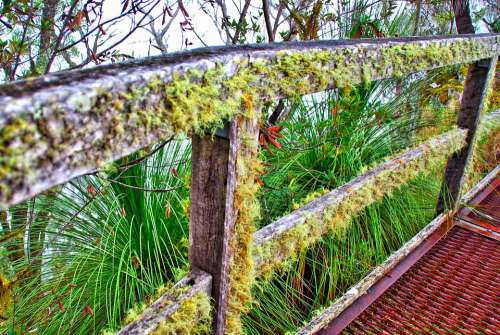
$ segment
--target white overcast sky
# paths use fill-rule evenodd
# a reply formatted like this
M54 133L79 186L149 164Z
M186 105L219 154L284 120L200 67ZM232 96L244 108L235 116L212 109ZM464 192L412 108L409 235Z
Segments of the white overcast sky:
M207 45L220 45L224 44L211 18L200 9L200 2L185 0L184 4L190 15L192 24L197 33ZM152 55L160 53L156 48L149 48L149 41L152 36L149 32L144 29L137 29L125 42L120 45L119 50L124 53L130 54L136 57L148 56L148 52ZM184 39L187 37L192 44L189 48L203 47L203 43L190 31L182 33L179 22L184 21L184 17L179 13L169 30L167 42L169 52L177 51L183 48ZM119 15L122 7L121 0L105 0L103 11L106 19ZM122 34L130 28L130 22L125 20L114 28L114 30L123 29ZM228 4L229 16L233 17L237 16L236 7ZM155 15L161 15L163 4L156 7ZM161 30L161 17L156 23L157 28ZM259 5L258 0L255 5Z

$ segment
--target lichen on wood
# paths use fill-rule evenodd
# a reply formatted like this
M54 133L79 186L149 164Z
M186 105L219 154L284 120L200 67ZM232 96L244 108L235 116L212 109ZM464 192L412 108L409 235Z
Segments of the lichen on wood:
M49 75L38 79L5 85L0 88L0 208L8 207L50 187L92 170L107 162L124 156L169 136L193 131L200 132L213 130L225 120L242 113L239 106L247 100L275 99L280 97L307 94L335 87L345 87L373 80L404 75L423 70L476 60L491 56L498 52L498 35L433 39L360 41L356 43L328 41L309 43L278 44L271 47L250 47L208 50L172 55L129 63L99 67L94 69Z
M121 335L164 334L208 334L211 327L211 319L212 311L209 294L211 290L211 276L199 270L193 270L191 273L182 279L154 302L147 307L142 304L134 307L128 314L124 321L126 325L117 333Z
M253 233L255 229L255 223L260 216L260 206L256 196L260 185L255 182L255 177L262 172L262 165L258 157L258 143L257 139L259 123L259 119L255 115L251 117L240 117L237 121L241 132L238 136L238 149L236 159L236 185L234 193L234 206L236 217L232 237L229 243L231 254L229 265L229 278L228 282L229 288L227 299L227 307L225 313L225 329L224 334L232 334L237 335L242 333L241 314L249 310L252 300L251 290L255 280L253 253ZM251 100L242 106L250 112L259 109Z
M447 157L461 148L465 144L466 130L454 129L414 148L389 158L387 162L381 164L333 191L317 198L301 208L265 227L253 235L256 245L254 253L257 263L257 271L265 276L281 265L289 257L293 257L316 241L327 232L339 232L344 230L349 222L351 217L357 214L365 207L381 199L385 195L404 185L421 173L429 172L433 166L444 163Z
M466 170L464 186L462 190L464 193L472 188L483 176L485 170L495 168L499 161L500 157L500 109L482 116L479 127L477 131L475 144L472 152L472 156Z
M198 293L184 300L177 311L170 315L167 320L162 321L158 326L151 334L156 335L203 335L211 333L211 325L212 323L210 298L205 294L199 291Z

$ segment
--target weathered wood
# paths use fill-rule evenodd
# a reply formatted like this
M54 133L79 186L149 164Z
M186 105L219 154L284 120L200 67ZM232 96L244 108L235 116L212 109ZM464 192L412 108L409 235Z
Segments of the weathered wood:
M202 49L82 70L50 74L36 79L16 82L0 86L0 208L6 208L53 186L94 170L107 162L115 160L176 133L188 131L193 127L198 130L242 111L234 111L246 90L252 89L255 101L260 98L274 99L295 94L307 94L335 87L407 74L418 71L491 57L498 52L500 34L452 37L410 38L346 41L321 41ZM208 79L203 76L209 72Z
M469 0L452 0L451 2L454 13L457 30L459 34L475 34L475 29L470 15L470 11Z
M235 227L237 223L238 211L242 206L236 204L235 193L238 186L246 176L240 176L237 164L246 164L247 162L237 163L238 157L246 157L246 144L250 141L257 146L257 135L259 130L256 113L254 118L242 120L238 118L234 120L226 127L226 131L218 132L219 135L228 137L204 137L193 135L191 204L190 223L190 265L201 269L212 275L212 297L215 303L214 334L221 335L225 333L226 313L230 307L229 292L231 290L230 275L232 261L237 258L236 254L242 250L233 250L232 239L236 237ZM237 246L241 249L246 246Z
M308 239L318 238L332 228L328 217L323 217L338 210L342 204L356 197L356 207L350 210L360 210L382 197L385 193L393 190L408 182L412 178L422 171L417 170L430 166L429 164L445 154L449 154L460 148L466 135L466 130L456 129L432 139L425 143L415 148L398 155L387 162L383 163L336 189L324 195L319 197L302 207L257 231L254 235L256 268L262 271L277 264L282 260L289 256ZM290 237L288 232L295 230L299 233ZM312 222L312 227L307 227L308 221ZM305 229L300 229L301 225Z
M190 265L201 269L212 275L212 290L211 295L215 303L215 316L214 320L217 334L222 334L224 322L224 310L227 304L228 274L228 267L230 252L228 245L233 233L234 219L234 211L233 204L236 179L235 172L235 167L237 144L237 125L234 121L230 123L228 138L207 136L203 138L194 134L192 145L192 176L190 218L190 249L189 253Z
M476 133L483 108L486 102L487 93L495 73L497 59L497 55L489 59L477 62L470 65L465 83L464 90L461 100L461 105L458 117L457 123L459 127L468 130L466 141L466 145L459 151L452 155L448 160L437 206L437 212L440 213L447 209L453 209L457 207L465 177L465 173L473 151L475 143Z
M466 205L477 195L484 189L499 175L500 175L500 165L497 165L493 170L489 172L487 176L485 177L471 188L461 199L460 203L464 205Z
M354 302L363 295L367 294L372 286L389 272L402 260L414 250L438 229L449 220L448 215L440 214L429 224L410 240L403 245L399 250L394 253L380 265L376 267L365 277L352 287L343 295L330 306L324 309L321 314L314 318L305 326L296 333L299 335L314 334L327 326L346 309Z
M159 326L161 322L166 320L180 308L185 300L192 297L198 293L202 292L208 295L211 293L212 279L210 275L200 270L194 269L190 274L182 279L168 292L159 298L144 311L138 320L134 321L123 328L117 333L120 335L139 335L150 334Z

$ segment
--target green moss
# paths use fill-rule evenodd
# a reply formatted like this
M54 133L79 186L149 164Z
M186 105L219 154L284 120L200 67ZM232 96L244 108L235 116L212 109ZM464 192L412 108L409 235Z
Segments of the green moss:
M254 283L255 277L253 253L253 233L255 229L255 223L260 215L260 206L256 197L259 187L254 178L262 172L261 162L257 159L258 151L258 144L255 132L249 131L250 128L255 131L258 127L255 118L241 118L237 121L242 132L238 138L238 148L236 160L236 177L237 183L234 195L234 205L236 218L233 235L230 241L230 247L233 253L229 266L229 288L225 324L225 334L242 334L242 328L240 314L248 311L252 300L251 289ZM259 108L247 100L246 108Z
M14 269L8 257L8 252L6 248L0 245L0 317L7 320L12 308L14 283L16 278Z
M260 266L257 271L262 275L267 277L274 270L284 264L285 259L276 257L278 255L295 257L300 252L316 241L327 232L336 233L342 233L350 222L352 217L356 215L363 209L373 203L382 199L384 195L389 193L406 184L420 173L429 173L436 170L437 166L443 167L448 156L463 147L465 139L465 133L459 129L450 130L451 137L449 141L436 146L424 145L424 154L418 158L409 162L403 162L394 169L377 174L374 178L357 190L347 190L349 193L345 199L339 203L327 207L323 213L311 214L305 218L305 222L289 230L280 236L279 240L272 240L265 243L256 250L254 255L261 260Z
M208 296L204 293L199 292L193 296L183 301L179 309L175 312L166 320L160 323L157 329L151 335L183 335L187 334L194 335L210 334L212 321L210 300Z
M152 334L209 334L211 329L212 309L210 302L210 298L203 292L199 292L188 298L184 299L180 299L182 295L189 290L189 286L179 288L175 288L170 285L158 288L156 294L145 301L137 304L128 311L123 321L123 326L139 320L148 307L151 304L167 292L169 293L173 300L168 300L164 299L161 306L165 308L174 303L174 300L182 300L178 309L165 320L161 322ZM102 334L114 334L114 330L105 330Z

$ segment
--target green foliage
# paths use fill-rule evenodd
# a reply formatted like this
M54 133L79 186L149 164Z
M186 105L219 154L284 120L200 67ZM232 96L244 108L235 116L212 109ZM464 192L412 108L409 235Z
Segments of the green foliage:
M383 81L350 90L336 92L321 96L319 103L314 97L296 102L281 132L285 136L281 141L282 149L262 153L267 172L261 178L265 183L260 195L263 210L261 227L319 195L343 184L389 155L419 141L421 132L428 128L449 129L449 119L455 118L453 113L443 113L444 105L438 100L433 102L433 108L426 117L422 117L419 110L412 107L419 104L421 98L428 102L432 93L426 88L446 73L448 69L414 81ZM254 289L255 302L252 311L243 317L245 332L249 334L291 334L299 328L317 312L337 298L410 238L432 219L440 184L439 164L422 174L413 174L414 180L361 212L344 216L344 229L336 230L301 252L287 263L282 271L260 281ZM298 243L306 243L302 238ZM423 95L416 96L417 91Z
M263 152L264 165L269 168L262 178L265 184L260 195L263 211L261 225L265 225L293 209L295 204L302 205L312 194L317 195L343 184L362 172L364 168L413 143L418 130L427 125L412 109L407 108L408 94L414 93L417 86L427 84L427 79L402 88L400 96L389 100L383 99L384 94L393 89L396 82L386 81L340 93L331 93L319 103L314 98L308 103L301 101L296 103L288 120L284 122L282 150L274 150L272 154ZM406 186L365 209L357 215L348 216L343 219L351 221L347 228L329 234L288 262L283 270L258 283L254 290L255 301L252 311L243 317L245 332L249 334L291 334L319 310L338 297L409 239L432 219L440 183L437 177L428 178L422 174Z
M313 97L310 103L299 101L293 106L293 110L287 121L282 123L284 138L281 142L284 149L273 151L273 155L263 151L265 164L268 168L262 179L266 186L261 196L263 206L262 225L266 225L279 217L284 213L288 213L310 193L322 189L332 189L345 183L358 174L365 167L414 143L412 136L425 123L417 120L419 116L409 106L410 95L419 85L426 84L427 80L405 86L400 95L386 103L381 103L381 98L402 84L395 81L377 82L367 86L341 92L331 92L325 99L318 101Z
M36 198L41 213L34 223L28 234L42 238L43 247L28 257L20 257L13 264L18 273L28 270L31 275L25 278L19 278L15 290L16 307L11 318L20 333L35 329L40 333L47 334L65 333L78 334L98 333L105 328L115 329L120 326L124 313L137 303L154 294L158 287L181 278L187 271L187 250L188 220L184 208L187 199L190 168L188 162L190 151L186 142L170 142L143 163L134 165L134 157L122 161L115 171L78 179L72 182L53 195ZM160 189L171 190L167 192L143 191Z
M370 206L359 214L342 234L326 236L306 251L302 252L296 260L288 264L287 271L275 274L269 281L260 281L254 289L254 293L256 302L251 312L243 317L246 334L292 334L319 311L344 293L354 284L365 276L373 267L382 262L415 234L432 219L440 184L438 178L429 178L422 175L409 184L407 188L395 192L391 195L384 197L383 201Z

